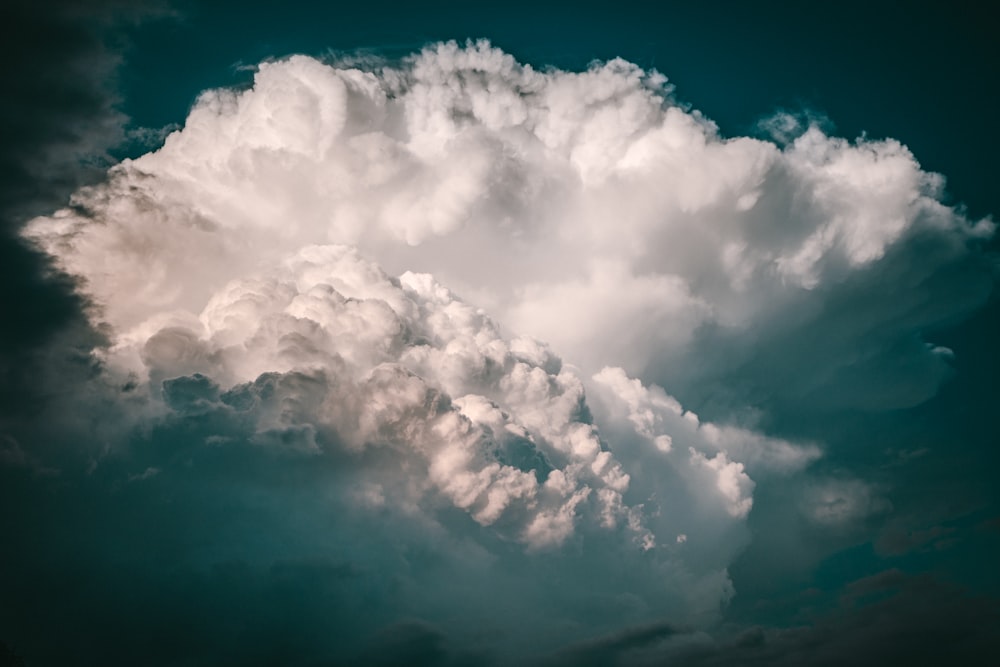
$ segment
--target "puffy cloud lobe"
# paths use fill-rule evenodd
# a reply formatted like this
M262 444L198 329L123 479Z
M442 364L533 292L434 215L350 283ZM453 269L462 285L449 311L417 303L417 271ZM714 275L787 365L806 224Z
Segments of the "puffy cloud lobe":
M166 404L185 411L220 394L215 380L230 386L225 402L236 407L248 401L256 420L257 440L319 453L316 431L328 428L342 446L354 451L371 446L391 447L402 456L424 460L426 482L486 526L514 512L522 518L505 522L512 535L534 547L558 546L572 534L581 504L591 498L607 527L613 528L627 511L621 500L630 480L589 423L582 384L572 373L560 371L560 361L534 340L508 345L484 313L460 301L428 275L408 274L394 280L346 246L309 246L268 275L231 282L210 299L198 317L177 315L167 327L160 316L140 324L109 352L108 365L124 376L143 376L163 383Z
M743 464L729 461L724 453L720 452L710 459L692 448L690 451L692 463L712 473L715 478L715 486L726 501L726 510L735 517L745 517L749 512L752 505L752 495L753 483L744 471Z
M250 91L208 91L196 103L182 130L169 135L162 149L116 167L107 185L77 193L76 208L35 222L29 232L73 274L83 275L113 324L131 326L157 311L180 307L196 313L218 284L311 243L354 243L394 271L427 270L483 305L512 329L546 340L593 373L609 363L661 383L698 402L706 400L703 387L724 384L735 402L794 402L808 394L807 406L894 408L924 401L947 374L947 360L920 340L919 331L966 314L986 297L990 271L970 248L993 233L991 221L972 222L940 202L943 180L922 171L908 149L893 140L838 140L813 125L776 143L746 137L722 138L709 120L674 103L664 77L617 59L579 73L533 69L484 42L435 45L404 61L363 70L298 56L261 64Z
M430 487L480 522L538 549L559 546L571 536L581 513L605 529L623 528L646 550L657 544L641 499L665 492L655 480L641 490L636 505L627 504L631 475L615 455L625 419L611 408L596 425L586 398L585 383L539 342L521 337L507 342L483 312L461 301L427 275L407 273L395 280L346 246L310 246L261 275L231 282L210 298L201 314L157 315L124 334L107 355L108 368L123 378L144 377L153 393L162 382L166 405L187 412L206 401L219 400L255 419L253 441L318 454L323 449L316 438L325 430L337 446L356 453L367 447L389 447L413 468L410 496L396 501L416 505ZM704 424L656 387L648 390L616 368L598 375L607 402L626 406L634 431L668 454L672 437L679 437L691 451L691 459L661 458L655 466L676 466L687 487L676 501L683 507L702 494L717 494L722 504L701 519L719 527L747 515L752 484L739 462L728 460L726 452L766 466L802 466L817 455L815 448L802 449L743 430ZM377 471L368 489L382 493ZM668 538L681 531L670 526Z
M656 385L645 386L638 379L630 378L622 369L608 367L594 375L590 384L590 404L605 437L615 444L616 456L632 463L630 485L633 493L646 499L647 523L653 534L683 545L696 558L725 560L734 556L743 544L738 530L726 535L719 529L727 523L719 518L744 519L752 508L755 478L768 481L800 472L821 456L820 447L810 443L801 444L767 436L743 427L718 425L701 419ZM671 510L679 505L685 508L680 514Z
M722 505L701 517L718 528L729 523L722 513L741 520L749 510L752 482L732 455L766 469L798 469L819 455L815 447L802 448L741 429L704 424L656 387L647 389L618 369L608 369L595 377L602 399L613 405L595 425L582 380L543 345L531 339L505 340L485 313L461 301L427 275L407 273L395 280L345 246L310 246L285 261L269 274L231 282L211 298L199 316L174 316L191 328L172 324L154 331L163 317L140 324L109 352L108 362L119 374L166 382L168 404L181 405L170 393L178 380L160 379L203 371L227 385L260 384L266 378L283 378L280 386L295 393L255 406L258 437L317 452L316 429L332 429L341 445L355 452L369 446L388 447L423 461L427 483L483 525L502 524L505 531L534 548L558 546L571 536L580 512L607 529L623 527L647 550L657 543L642 503L668 485L653 480L636 495L639 505L625 503L632 477L616 455L623 437L643 436L666 454L674 437L692 452L689 460L662 456L653 467L675 466L687 487L676 501L682 507L704 493L717 494ZM615 426L630 419L634 435ZM625 404L627 417L615 411ZM682 531L671 526L668 537Z
M684 409L678 401L656 385L644 386L638 379L630 378L623 369L607 367L593 376L593 390L601 415L617 425L627 420L635 434L665 455L673 454L676 443L688 448L692 446L736 457L762 475L788 473L801 470L821 455L819 447L813 444L799 444L778 438L768 437L749 429L736 426L723 426L701 421L695 413Z

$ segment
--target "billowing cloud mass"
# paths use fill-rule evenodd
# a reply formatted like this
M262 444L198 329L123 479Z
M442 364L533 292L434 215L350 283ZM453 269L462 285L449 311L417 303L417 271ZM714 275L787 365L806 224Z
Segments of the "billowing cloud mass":
M198 313L220 284L312 243L354 244L393 273L411 270L430 272L513 330L545 340L567 357L593 371L609 364L688 388L733 378L751 384L740 372L748 366L769 365L750 386L729 387L735 400L794 399L880 408L911 405L929 397L947 372L947 351L928 347L912 333L951 320L984 299L991 281L969 258L969 246L991 235L992 223L970 221L941 202L942 178L922 171L908 149L893 140L851 142L826 135L816 126L799 127L797 137L781 145L747 137L721 138L711 122L673 102L664 77L617 59L581 73L533 70L485 43L435 46L398 66L337 67L303 56L261 64L251 91L211 90L200 97L182 130L169 136L163 149L116 167L107 185L77 194L76 208L35 224L31 232L75 274L85 276L109 323L132 327L157 312L179 308ZM957 280L967 284L961 294L945 293ZM829 392L832 383L853 391Z
M25 231L92 299L91 321L110 337L90 384L101 388L67 409L86 412L89 400L114 406L114 424L88 424L102 448L80 455L79 485L90 490L99 478L160 516L217 501L173 549L186 567L183 586L207 585L227 600L227 577L254 577L263 590L292 588L304 555L327 569L336 609L321 608L358 640L316 649L318 655L355 656L378 630L435 647L440 627L465 650L534 655L631 625L667 621L689 628L712 623L733 592L727 568L746 543L756 485L802 473L823 454L823 444L772 437L763 426L770 411L888 410L924 402L948 375L950 350L927 344L921 332L965 316L986 298L994 278L977 247L994 228L942 203L943 184L895 140L843 140L786 115L772 138L722 137L710 120L676 101L664 76L617 59L580 72L532 69L486 43L438 44L400 62L323 62L303 55L261 64L250 89L207 91L160 149L112 168L105 183L77 191L70 207L33 221ZM803 514L821 528L879 511L885 504L864 480L839 477L802 485ZM11 438L1 464L53 471L59 445L30 456ZM182 489L168 499L151 490L169 477ZM291 489L280 503L273 485Z

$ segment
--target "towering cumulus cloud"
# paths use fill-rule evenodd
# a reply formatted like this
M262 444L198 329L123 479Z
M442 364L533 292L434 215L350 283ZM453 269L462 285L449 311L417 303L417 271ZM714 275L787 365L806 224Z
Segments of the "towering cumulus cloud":
M59 473L72 492L126 525L111 532L109 552L86 555L97 580L116 562L134 587L163 599L167 628L187 614L211 627L213 612L187 610L176 590L208 590L236 619L191 644L206 655L223 656L226 632L255 654L275 650L264 629L280 626L308 656L378 662L384 650L498 659L543 655L574 642L650 622L697 629L711 624L733 592L727 568L746 543L755 486L805 473L824 443L792 442L757 431L745 416L783 410L892 409L927 400L947 374L950 351L924 343L921 331L966 315L986 297L993 279L976 246L994 229L942 204L942 178L922 171L907 149L895 141L843 140L783 117L772 139L722 138L711 121L675 102L665 78L618 59L578 73L533 69L482 42L438 44L400 62L326 63L302 55L259 65L251 89L206 91L161 149L112 168L105 183L76 192L70 207L32 222L25 233L71 274L92 301L91 320L111 339L87 388L64 409L84 414L99 403L111 423L65 418L79 432L35 453L9 436L3 465ZM295 622L265 610L279 597ZM67 456L82 435L99 446ZM862 480L839 480L839 488L868 490ZM700 420L682 401L711 412Z

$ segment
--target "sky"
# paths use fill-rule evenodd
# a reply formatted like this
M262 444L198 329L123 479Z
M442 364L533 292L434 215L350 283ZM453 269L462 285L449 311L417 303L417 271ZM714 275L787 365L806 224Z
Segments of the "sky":
M9 2L1 11L0 119L0 665L778 665L993 664L1000 649L1000 500L995 425L997 358L996 109L1000 57L985 10L964 2L899 9L880 1L805 8L796 3L514 3L494 4L137 3Z

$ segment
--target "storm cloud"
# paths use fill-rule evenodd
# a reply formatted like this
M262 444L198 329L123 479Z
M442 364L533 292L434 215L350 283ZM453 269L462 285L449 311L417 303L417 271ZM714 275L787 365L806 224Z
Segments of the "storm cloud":
M160 149L111 167L105 181L77 189L70 206L31 220L22 234L79 287L90 329L105 338L80 356L80 373L40 419L0 432L5 504L27 506L3 526L24 541L5 561L4 591L24 605L62 594L68 612L37 605L3 617L42 662L66 661L76 650L159 664L252 664L414 660L437 665L560 659L583 652L599 662L654 649L713 664L715 648L698 643L735 594L729 569L752 538L747 523L759 487L786 494L809 530L837 533L892 509L877 483L844 472L814 471L827 443L767 432L773 416L791 411L820 420L850 409L878 414L921 404L950 376L952 350L928 342L925 331L969 317L993 290L994 266L982 249L995 227L944 203L943 177L924 171L906 147L893 140L841 139L803 117L777 116L758 137L724 137L707 117L677 101L665 76L618 59L578 72L534 68L483 41L436 44L401 60L285 58L261 63L248 90L206 90ZM44 641L45 630L85 612L100 620L57 645ZM794 631L773 641L810 642Z

